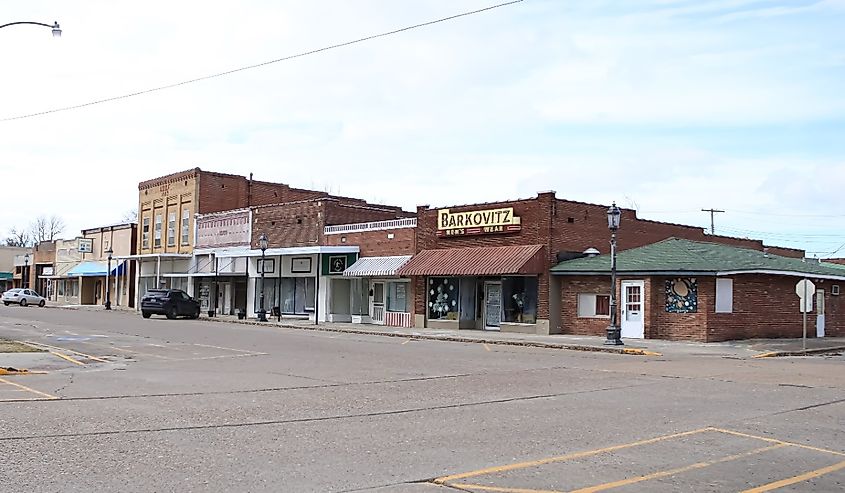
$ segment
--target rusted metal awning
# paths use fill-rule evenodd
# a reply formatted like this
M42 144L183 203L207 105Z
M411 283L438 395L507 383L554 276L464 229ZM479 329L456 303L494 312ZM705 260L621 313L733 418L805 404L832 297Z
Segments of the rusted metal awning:
M415 256L406 264L396 271L398 276L474 276L528 274L541 274L547 272L549 268L544 245L522 245L518 246L488 247L424 250Z

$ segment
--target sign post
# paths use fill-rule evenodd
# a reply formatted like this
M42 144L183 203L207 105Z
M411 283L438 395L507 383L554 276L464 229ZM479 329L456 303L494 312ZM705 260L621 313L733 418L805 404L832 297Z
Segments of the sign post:
M800 309L802 313L803 323L802 350L806 350L807 324L807 312L813 310L813 299L810 295L810 293L815 294L816 290L815 284L806 278L796 283L796 293L799 297L800 301Z

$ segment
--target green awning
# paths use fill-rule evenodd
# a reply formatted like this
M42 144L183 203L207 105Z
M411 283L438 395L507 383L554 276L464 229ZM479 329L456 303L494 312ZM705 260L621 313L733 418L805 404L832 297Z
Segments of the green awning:
M0 272L0 280L8 280L13 278L13 273L9 272Z

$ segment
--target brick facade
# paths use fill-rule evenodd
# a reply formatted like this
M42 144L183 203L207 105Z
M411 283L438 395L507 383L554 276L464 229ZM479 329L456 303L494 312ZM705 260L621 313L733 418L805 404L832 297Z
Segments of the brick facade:
M644 316L645 338L710 342L756 338L801 338L803 330L802 315L799 311L798 300L794 291L798 277L766 275L733 275L733 313L715 313L716 282L714 277L697 277L698 293L698 311L694 313L670 313L666 311L665 282L676 277L620 277L616 295L620 297L619 286L624 279L644 280L645 284L644 300L646 309ZM608 294L609 277L604 276L561 276L561 326L563 334L605 336L609 318L578 318L578 294ZM845 337L845 297L830 295L831 281L816 281L817 289L825 289L826 318L826 337ZM808 313L808 337L816 337L816 311Z
M515 216L521 217L521 231L508 234L493 234L474 236L437 237L437 209L421 206L417 210L416 252L431 249L542 244L547 246L548 260L548 269L557 264L559 252L579 253L589 248L595 248L604 253L609 252L609 233L607 225L607 206L557 199L554 192L545 192L532 199L486 203L448 207L451 213L513 207ZM762 241L711 235L706 234L702 228L638 219L634 210L622 209L621 227L618 236L618 246L620 250L635 248L673 237L725 244L738 247L760 250L767 248L770 252L792 257L803 257L804 251L764 246ZM550 285L548 274L539 275L537 319L550 319L549 299ZM426 313L424 281L416 279L416 313ZM586 331L593 330L589 323L582 328L573 329ZM602 330L607 325L606 320L602 325ZM562 311L567 303L563 301ZM551 332L557 331L553 325Z
M266 233L270 247L291 247L332 245L341 239L323 234L326 226L388 220L407 217L413 213L404 212L399 208L391 206L372 205L356 200L349 202L344 198L329 197L303 201L263 206L253 207L252 248L257 248L260 235ZM380 248L379 246L362 246L362 251ZM346 245L359 245L358 243L347 241ZM378 242L373 235L373 243Z
M325 235L325 245L333 246L348 245L356 245L360 247L360 257L413 255L416 251L416 239L415 228L408 227L394 229Z

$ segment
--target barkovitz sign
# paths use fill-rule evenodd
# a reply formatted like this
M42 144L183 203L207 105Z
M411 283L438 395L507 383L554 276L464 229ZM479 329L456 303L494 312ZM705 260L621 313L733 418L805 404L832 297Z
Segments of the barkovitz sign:
M521 218L514 215L513 207L477 211L457 212L452 212L448 209L438 210L438 221L437 236L455 236L489 234L516 232L521 230Z

